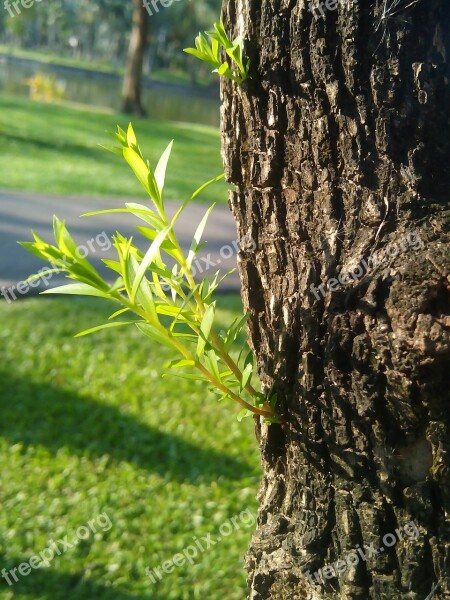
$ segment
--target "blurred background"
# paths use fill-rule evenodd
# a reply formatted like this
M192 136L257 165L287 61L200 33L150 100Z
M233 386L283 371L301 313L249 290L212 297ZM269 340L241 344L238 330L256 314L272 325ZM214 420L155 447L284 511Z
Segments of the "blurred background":
M253 529L243 526L200 555L194 564L176 568L155 584L145 575L145 567L152 569L209 533L216 539L221 524L248 509L256 516L256 495L260 469L251 421L237 423L235 406L219 406L205 386L195 382L160 377L165 362L173 357L134 330L122 330L119 338L109 331L75 341L74 334L102 322L112 311L101 301L68 297L49 298L20 283L44 265L15 243L30 238L30 228L50 241L52 214L64 219L80 246L104 231L109 236L117 229L128 235L135 224L125 216L81 220L78 215L89 210L118 207L128 199L145 202L144 192L124 161L98 147L112 142L107 133L133 122L141 148L153 165L171 139L176 141L167 176L166 197L173 210L198 187L221 172L218 81L207 66L182 52L201 30L209 29L219 17L221 0L153 0L146 10L138 0L0 0L0 412L0 569L11 570L46 548L50 539L74 537L76 529L105 511L111 520L112 529L95 534L53 560L50 567L32 571L10 587L4 577L0 579L0 599L60 600L64 599L134 600L152 598L169 600L246 598L243 556ZM201 195L178 233L186 247L200 217L211 202L218 202L205 235L214 262L228 269L236 264L236 256L222 256L220 249L236 240L236 230L227 206L227 184L220 182ZM233 276L219 299L218 327L226 328L242 311L237 276ZM99 251L89 258L99 268L105 255ZM62 283L55 276L50 285Z
M4 5L0 13L1 46L0 84L5 94L23 97L63 98L74 103L118 110L120 106L122 79L126 63L132 22L133 2L124 0L71 0L47 2L42 0L25 9L19 2L20 14L11 6L12 17ZM220 14L220 1L216 0L175 0L166 9L158 1L155 8L150 4L147 44L143 64L143 85L146 90L143 102L150 117L163 120L182 121L217 126L219 121L218 110L218 83L209 74L208 68L202 63L183 54L182 49L190 45L198 32L210 27Z

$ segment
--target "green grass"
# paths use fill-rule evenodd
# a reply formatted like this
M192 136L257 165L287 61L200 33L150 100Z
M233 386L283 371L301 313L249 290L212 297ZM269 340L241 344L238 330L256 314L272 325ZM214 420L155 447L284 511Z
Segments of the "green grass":
M110 73L116 74L122 76L124 72L124 67L113 67L110 62L104 61L87 60L58 55L45 50L35 50L16 48L0 44L0 53L19 58L35 60L45 64L57 65L90 71ZM186 86L192 86L192 81L189 72L181 69L157 69L152 71L148 77L149 80L165 83ZM205 77L201 72L197 78L196 86L210 86L214 81L209 74Z
M127 116L88 108L32 102L26 99L0 97L0 138L2 145L2 167L0 171L0 188L66 195L122 197L141 198L145 192L123 160L119 157L101 149L97 145L114 143L106 132L115 131L117 123L126 128L128 121ZM175 138L175 145L167 176L166 199L184 200L204 182L222 172L223 168L220 155L220 139L218 130L212 127L192 124L149 120L133 120L143 153L151 160L153 166L170 140ZM200 196L199 200L207 202L227 202L227 185L221 182Z
M242 600L245 596L245 578L241 561L254 527L242 527L196 558L194 564L177 568L155 585L145 574L145 567L154 568L208 533L216 540L220 525L247 508L256 515L255 497L260 474L258 452L250 419L239 424L236 420L237 409L232 403L219 405L200 383L160 376L162 366L170 357L170 351L156 346L132 328L115 336L111 331L75 340L72 334L100 322L111 307L91 299L48 299L44 297L10 304L0 303L0 369L1 375L0 466L2 481L0 494L0 568L10 570L47 547L49 539L74 538L77 529L104 511L112 521L112 529L90 537L54 560L48 569L34 570L11 588L0 578L1 600L180 600L205 599ZM240 298L228 295L220 301L219 326L225 325L241 311Z

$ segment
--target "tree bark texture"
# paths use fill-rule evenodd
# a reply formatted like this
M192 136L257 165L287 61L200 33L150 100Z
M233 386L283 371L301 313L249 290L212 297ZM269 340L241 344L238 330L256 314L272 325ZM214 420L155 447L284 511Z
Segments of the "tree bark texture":
M226 0L222 11L228 33L244 35L252 76L241 87L228 81L222 83L222 141L227 180L236 186L229 200L241 238L254 239L256 249L242 248L239 259L245 309L250 313L249 332L264 388L277 390L282 424L268 426L257 419L256 427L264 466L258 525L246 558L251 600L340 599L424 600L450 598L450 446L449 431L450 317L449 202L450 180L450 70L450 4L444 0L342 0L314 15L304 0Z
M122 109L124 113L140 116L145 116L146 112L142 105L141 92L141 86L143 67L143 63L148 40L149 20L149 15L141 0L133 0L133 13L132 18L133 22L128 53L126 69L123 85L122 98Z

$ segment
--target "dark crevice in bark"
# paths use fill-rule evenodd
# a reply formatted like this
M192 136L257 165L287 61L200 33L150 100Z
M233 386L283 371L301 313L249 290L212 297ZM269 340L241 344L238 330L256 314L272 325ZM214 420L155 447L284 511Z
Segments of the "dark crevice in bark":
M264 458L269 464L275 465L280 458L284 457L286 450L286 437L281 424L275 424L268 429L268 435L267 439L268 443Z

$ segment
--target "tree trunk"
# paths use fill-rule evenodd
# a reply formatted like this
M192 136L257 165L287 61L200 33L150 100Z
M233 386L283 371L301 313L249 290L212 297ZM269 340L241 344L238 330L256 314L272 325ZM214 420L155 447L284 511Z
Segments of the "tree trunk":
M449 195L450 125L449 104L450 4L445 0L355 0L328 1L312 14L304 0L230 0L224 3L224 23L231 34L243 34L251 61L251 77L242 87L228 81L223 83L222 134L226 178L236 186L229 199L241 238L249 236L257 243L254 250L242 248L239 259L245 309L250 313L249 332L265 390L276 389L282 424L267 426L257 418L256 427L264 467L258 523L246 560L251 600L346 599L424 600L450 598L450 454L449 422L450 324Z
M149 20L149 15L141 0L133 0L133 23L128 53L126 69L123 86L122 99L122 109L124 113L140 116L145 116L146 112L142 105L141 94L141 86L143 67L143 61L147 44Z

